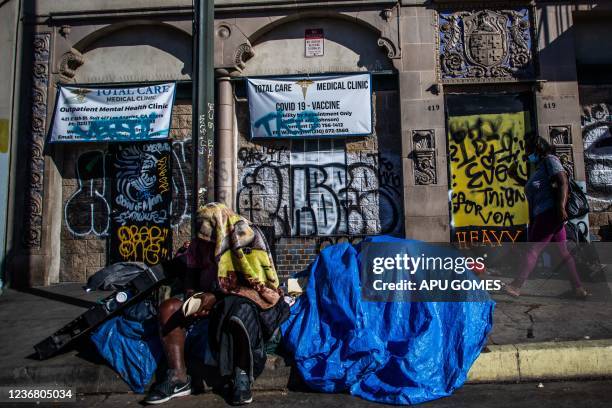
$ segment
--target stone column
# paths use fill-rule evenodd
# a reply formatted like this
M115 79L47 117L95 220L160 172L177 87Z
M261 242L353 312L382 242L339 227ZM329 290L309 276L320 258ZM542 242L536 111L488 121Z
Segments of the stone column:
M448 195L444 99L437 86L436 67L436 38L438 34L435 27L436 15L434 11L423 6L402 7L400 23L402 35L402 61L398 68L401 104L402 152L404 183L404 204L406 237L432 242L447 242L450 238L450 227Z
M234 130L234 108L232 86L230 80L229 72L225 70L220 69L216 71L217 77L218 94L217 99L217 113L218 117L217 128L217 142L216 179L215 183L216 189L216 200L225 204L230 208L235 209L236 184L235 180L236 168L236 133Z
M573 30L573 6L568 5L558 6L550 6L544 5L536 11L538 21L553 21L564 22L560 24L545 24L539 32L538 42L540 69L541 89L536 93L537 125L538 134L555 145L559 156L568 161L566 165L573 172L573 176L578 180L585 180L584 155L581 133L581 119L580 114L579 91L577 79L576 60Z

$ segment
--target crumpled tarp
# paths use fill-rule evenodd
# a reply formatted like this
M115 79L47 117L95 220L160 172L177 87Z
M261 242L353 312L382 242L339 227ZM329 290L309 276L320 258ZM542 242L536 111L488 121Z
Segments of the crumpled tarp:
M143 393L146 387L151 381L158 367L165 358L159 332L157 316L149 313L150 306L147 301L143 301L125 310L123 314L110 319L104 323L92 334L91 338L98 351L110 365L130 387L135 393ZM215 365L215 359L208 346L208 319L201 319L189 327L187 331L185 350L187 356L200 359L206 364Z
M315 390L328 393L348 391L353 395L376 402L392 404L416 404L447 396L464 384L469 370L485 344L487 335L491 329L494 306L494 301L444 303L368 302L361 300L358 259L359 247L344 243L331 246L322 251L312 266L306 290L292 308L291 318L282 325L284 346L293 355L296 366L308 386ZM365 240L372 242L398 242L396 237L376 237Z
M151 380L159 362L163 357L162 345L159 336L157 318L150 318L143 322L128 319L121 315L104 322L92 335L91 338L100 353L105 359L119 374L135 393L143 393L146 386Z

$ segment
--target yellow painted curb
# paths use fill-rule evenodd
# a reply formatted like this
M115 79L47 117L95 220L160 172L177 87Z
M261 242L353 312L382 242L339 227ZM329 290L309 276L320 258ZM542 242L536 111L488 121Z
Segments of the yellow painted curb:
M501 382L516 381L519 377L517 349L514 345L502 345L498 346L488 346L489 352L482 352L474 364L468 374L468 382Z
M612 339L605 340L588 340L565 342L528 343L511 345L488 346L489 352L483 352L472 367L468 375L468 382L511 382L551 379L591 378L612 377Z

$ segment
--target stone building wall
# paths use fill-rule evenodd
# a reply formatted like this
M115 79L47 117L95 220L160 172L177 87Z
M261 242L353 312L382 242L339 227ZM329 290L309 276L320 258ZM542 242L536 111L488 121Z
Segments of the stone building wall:
M609 62L577 59L601 57L606 45L588 40L608 26L610 3L581 1L560 5L549 2L395 1L281 2L220 0L215 3L215 69L227 78L343 72L384 72L397 76L398 84L393 97L376 92L376 137L350 140L346 145L318 142L317 161L303 142L301 156L295 144L277 141L252 143L245 135L246 103L238 102L225 130L239 136L232 140L233 174L238 209L257 223L274 226L278 248L278 264L287 272L304 267L324 242L380 232L396 232L427 241L448 241L451 236L449 165L446 95L451 93L526 92L534 98L534 129L551 140L560 133L569 137L556 138L578 181L586 180L594 211L589 220L602 239L610 220L606 186L595 186L607 182L607 158L591 157L590 128L605 134L608 124L593 115L595 105L610 110L610 101L584 98L577 79L576 65ZM125 83L191 80L192 12L188 1L171 2L156 0L147 4L148 12L142 15L143 1L127 4L119 0L77 2L38 0L29 5L36 16L21 21L25 32L23 78L15 103L23 108L9 140L19 144L11 161L11 176L16 188L10 192L8 263L13 282L49 284L61 281L81 281L107 261L105 229L107 183L104 175L97 177L108 147L79 145L46 148L44 142L51 118L56 83ZM173 157L181 158L178 170L175 165L174 248L188 237L189 224L191 131L189 103L177 104L172 133L176 139ZM302 175L307 167L318 179L326 173L325 205L314 214L305 209L298 227L294 210L306 196L292 194L314 189L305 183L296 191L292 171ZM317 60L304 57L304 32L308 27L325 29L325 55ZM473 56L465 53L466 38L495 32L501 47ZM466 17L473 27L493 21L498 28L482 27L472 32L455 31L452 22ZM324 210L335 206L345 213L338 222ZM577 43L577 31L587 40L588 48ZM598 30L592 31L594 15L599 17ZM291 167L292 153L302 164ZM380 118L386 115L393 110L393 118Z

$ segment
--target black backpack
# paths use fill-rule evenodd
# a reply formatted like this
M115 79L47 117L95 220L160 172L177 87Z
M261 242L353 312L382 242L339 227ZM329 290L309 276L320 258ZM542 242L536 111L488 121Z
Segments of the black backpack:
M568 179L568 199L566 205L566 211L569 219L573 219L580 218L589 213L590 209L587 197L580 187L572 177L569 174L566 170L566 174ZM547 161L545 161L546 171L551 178ZM558 188L556 183L551 181L554 190Z

